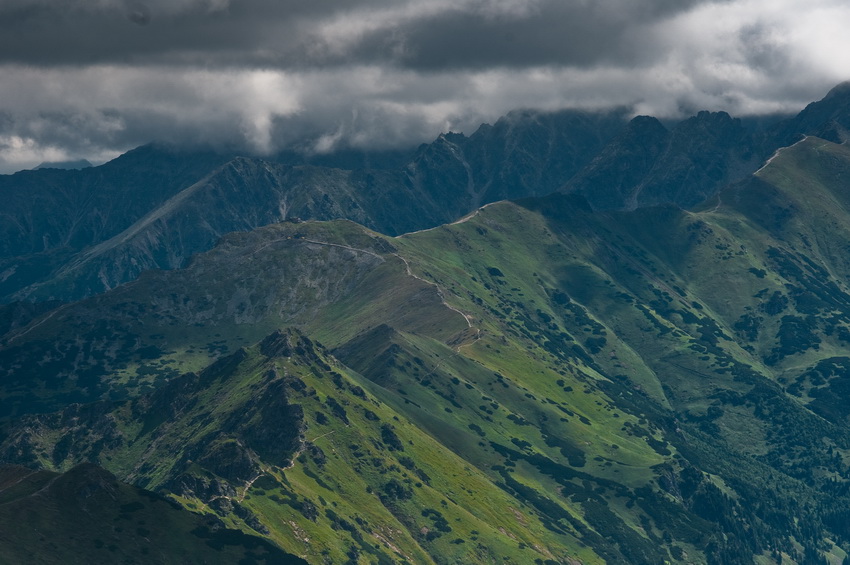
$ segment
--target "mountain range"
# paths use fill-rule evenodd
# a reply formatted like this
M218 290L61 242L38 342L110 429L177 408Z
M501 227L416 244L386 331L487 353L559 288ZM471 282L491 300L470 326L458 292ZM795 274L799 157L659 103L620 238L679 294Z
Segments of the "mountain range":
M380 154L356 153L308 157L287 153L263 159L153 145L138 148L103 166L76 170L47 169L0 176L0 191L7 205L0 215L0 298L3 302L81 299L134 279L144 270L181 268L192 255L210 249L222 235L293 218L324 220L344 217L391 236L451 222L488 203L561 191L582 193L595 209L617 209L671 203L687 208L699 204L725 186L754 172L776 149L793 143L802 135L814 135L842 143L850 126L850 88L844 83L791 119L778 120L769 127L753 128L723 112L703 112L668 128L655 118L639 116L629 120L626 109L595 113L572 111L550 113L516 111L468 136L449 133L412 151Z
M54 543L69 530L31 493L88 477L111 492L169 502L180 526L163 533L175 552L197 547L248 552L257 562L364 563L785 563L842 563L850 551L850 437L846 396L850 386L850 195L846 180L850 174L850 86L844 84L795 116L755 129L723 113L702 113L672 126L617 110L602 114L516 112L470 135L446 134L404 156L257 159L146 146L102 166L76 171L48 169L0 177L11 197L3 218L3 293L8 303L0 309L0 456L3 485L26 479L28 491L0 490L50 525ZM89 525L75 552L83 563L107 541ZM103 523L121 521L131 498L99 501ZM139 547L138 535L119 531L112 546ZM231 545L215 541L214 532L244 535ZM79 508L82 498L56 493Z

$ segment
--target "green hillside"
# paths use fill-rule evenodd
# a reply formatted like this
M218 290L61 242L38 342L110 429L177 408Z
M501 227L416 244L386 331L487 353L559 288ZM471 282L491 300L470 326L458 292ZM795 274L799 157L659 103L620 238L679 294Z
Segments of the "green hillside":
M4 427L0 456L3 460L61 470L92 460L134 484L169 495L188 508L267 539L313 563L717 563L840 563L850 546L847 518L850 447L846 402L850 365L850 298L847 257L850 149L811 136L779 153L750 179L726 190L694 212L666 205L627 212L594 212L580 196L561 195L493 204L452 225L390 238L345 221L286 223L228 236L182 271L153 272L108 293L47 312L5 334L0 357Z
M222 521L214 517L203 517L187 511L160 496L120 482L111 474L91 464L82 464L63 474L8 465L0 466L0 557L2 563L77 564L105 563L160 564L249 563L259 565L300 565L304 561L281 550L262 538L224 527Z
M305 557L337 563L359 559L389 563L401 558L413 563L452 561L484 564L505 556L518 563L541 556L562 561L574 555L593 557L592 551L581 551L574 532L547 529L542 519L501 489L485 473L424 432L401 412L376 399L381 389L327 357L323 348L294 330L273 333L257 345L223 358L200 373L178 377L152 394L128 402L75 405L55 415L24 419L25 430L19 429L6 443L31 463L64 468L79 460L96 460L145 487L172 493L185 506L201 513L221 516L227 524L265 535L282 546Z

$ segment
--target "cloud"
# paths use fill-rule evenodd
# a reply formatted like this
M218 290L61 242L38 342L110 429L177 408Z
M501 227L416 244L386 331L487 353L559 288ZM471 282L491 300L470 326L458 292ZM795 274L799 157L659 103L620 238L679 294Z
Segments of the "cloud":
M7 153L9 147L25 147L29 155L38 155L40 147L52 155L61 147L68 158L85 157L91 153L102 153L107 150L122 150L155 140L160 140L193 145L205 144L257 153L271 152L271 122L275 116L287 116L301 110L296 94L299 87L296 80L285 73L262 70L228 71L189 70L170 67L135 67L93 66L82 68L35 69L31 67L8 66L2 70L4 79L0 84L0 99L8 109L0 123L0 138L10 140L4 152L0 146L0 162L13 163L19 158L20 152Z
M360 20L350 17L345 20L342 34L336 25L323 34L329 45L337 44L333 52L342 62L352 60L378 62L414 69L429 70L452 68L473 69L492 67L518 67L548 65L590 66L602 63L634 64L641 60L646 24L685 10L696 2L663 2L644 0L628 2L601 0L594 2L565 2L561 0L540 0L536 2L466 2L440 10L414 10L392 9L360 14ZM344 33L346 27L361 33Z
M0 61L38 65L111 63L164 64L201 64L207 66L273 66L278 68L378 64L417 69L474 68L495 65L588 64L612 58L628 59L640 51L635 49L641 33L633 33L644 24L686 10L699 0L633 0L627 3L617 0L576 1L550 0L302 0L155 0L7 0L0 8Z
M95 160L152 140L209 145L260 154L295 146L310 151L328 151L339 145L384 147L428 141L444 130L470 132L514 108L598 108L610 105L629 105L638 113L677 117L700 109L725 110L738 115L798 110L850 75L850 35L844 33L850 10L841 0L811 0L803 11L793 0L631 0L287 0L3 0L0 13L0 171L10 171L37 160L85 157Z
M147 25L150 21L151 13L150 15L150 10L146 4L139 2L133 2L135 3L128 4L126 12L129 20L134 23L142 26Z

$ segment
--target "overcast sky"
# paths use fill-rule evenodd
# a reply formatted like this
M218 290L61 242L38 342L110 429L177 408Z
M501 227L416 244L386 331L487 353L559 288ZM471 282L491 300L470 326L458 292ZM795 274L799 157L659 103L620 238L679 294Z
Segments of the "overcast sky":
M594 108L628 104L637 113L668 117L685 115L700 109L725 110L735 115L796 111L850 76L850 4L844 0L285 0L0 0L0 173L30 167L42 161L84 158L100 162L148 141L167 140L183 143L205 143L261 154L296 144L309 151L326 151L343 144L383 147L430 141L442 131L471 131L515 108Z

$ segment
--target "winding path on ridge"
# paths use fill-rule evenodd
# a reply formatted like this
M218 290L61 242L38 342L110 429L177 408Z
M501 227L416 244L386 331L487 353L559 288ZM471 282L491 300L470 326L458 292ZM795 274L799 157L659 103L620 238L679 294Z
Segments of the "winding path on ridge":
M471 345L481 338L481 330L473 325L471 317L464 312L448 303L441 287L434 282L425 279L414 273L407 259L398 253L391 253L391 255L396 257L404 263L405 269L407 275L435 288L436 292L444 306L462 316L466 322L469 329L475 330L476 334L472 342L458 345L455 349L457 351L465 345ZM356 252L364 253L375 257L384 260L384 256L374 252L341 244L320 241L306 238L302 238L300 241L326 246L341 248Z

